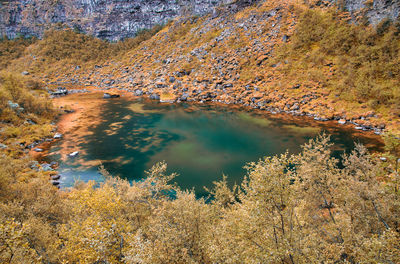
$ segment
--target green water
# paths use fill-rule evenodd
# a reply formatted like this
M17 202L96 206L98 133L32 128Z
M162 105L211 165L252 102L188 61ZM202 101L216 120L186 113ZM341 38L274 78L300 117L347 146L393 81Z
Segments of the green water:
M292 153L299 153L301 145L324 130L332 136L332 140L335 144L335 155L340 155L344 151L353 148L354 142L371 143L371 139L354 137L354 130L341 128L331 123L318 124L313 120L305 117L277 116L246 110L236 110L223 106L183 104L165 104L149 101L129 101L122 99L108 101L102 108L102 121L99 125L89 128L92 134L79 141L77 148L82 150L78 157L81 162L99 160L110 173L132 181L141 179L152 165L160 161L166 161L168 165L168 172L175 172L179 174L175 182L184 189L194 189L199 196L206 194L202 186L211 187L213 181L220 180L223 174L227 175L230 183L240 183L245 173L243 167L247 162L256 161L262 157L282 153L288 150ZM83 166L71 158L60 164L61 186L71 186L76 179L103 181L102 177L97 171L97 165ZM57 160L61 158L56 153L60 146L55 144L50 151L49 160ZM381 147L379 142L372 142L372 149Z

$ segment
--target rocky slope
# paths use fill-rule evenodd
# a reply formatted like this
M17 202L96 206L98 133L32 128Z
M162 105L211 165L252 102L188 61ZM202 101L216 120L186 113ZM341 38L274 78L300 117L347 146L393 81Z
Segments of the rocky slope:
M329 86L329 80L334 80L340 61L333 57L323 58L321 62L307 62L305 68L298 68L297 58L281 59L276 54L278 47L283 47L290 42L298 20L298 15L304 7L295 5L293 1L264 1L240 10L233 10L228 6L217 8L213 15L177 20L166 27L155 36L119 58L107 61L98 65L78 67L74 65L54 71L43 79L47 84L55 86L74 85L91 87L97 90L119 92L117 90L131 92L135 95L146 95L153 99L172 102L189 101L210 101L227 104L237 104L268 111L274 113L286 113L311 116L317 121L336 120L341 124L351 124L361 130L371 130L378 134L388 125L392 128L399 127L400 123L395 112L387 116L386 122L366 101L355 102L351 100L346 101L340 97L340 92ZM289 68L296 68L296 74L291 76Z
M73 51L76 44L67 42L83 36L72 36L61 46L63 37L53 38L53 44L47 39L39 41L26 49L24 56L10 63L7 70L13 72L28 71L31 75L39 78L51 88L74 85L91 89L113 92L122 91L170 102L191 101L224 103L242 105L275 113L287 113L314 117L317 121L336 120L341 124L351 124L361 130L369 130L379 134L386 128L400 132L400 108L397 102L400 94L399 51L397 44L400 40L394 25L389 33L376 34L373 26L358 26L347 22L351 19L357 19L362 16L356 13L336 12L336 7L328 7L319 1L302 4L295 0L276 1L260 1L252 4L242 1L220 6L214 9L212 13L204 16L176 19L151 38L123 52L119 56L105 57L100 61L71 60L69 55L60 60L49 60L49 54L42 49L53 51L60 46ZM310 43L302 47L296 47L304 40ZM303 23L303 36L294 34L301 29ZM104 53L103 47L95 53ZM374 61L365 61L372 56ZM365 8L364 13L373 12ZM88 48L89 40L85 44Z
M98 0L33 0L7 1L1 0L0 5L0 34L12 38L20 34L27 35L41 36L46 29L57 23L63 23L78 30L97 37L114 41L134 36L137 31L144 28L149 28L157 24L162 24L178 16L203 15L207 13L215 12L215 8L220 5L235 5L253 1L217 0L142 0L138 1L124 0L114 0L110 1ZM349 10L355 19L361 13L367 16L374 25L386 17L393 19L398 18L400 7L400 2L393 0L345 0L340 4L343 9ZM318 2L332 2L336 3L339 1L330 0Z

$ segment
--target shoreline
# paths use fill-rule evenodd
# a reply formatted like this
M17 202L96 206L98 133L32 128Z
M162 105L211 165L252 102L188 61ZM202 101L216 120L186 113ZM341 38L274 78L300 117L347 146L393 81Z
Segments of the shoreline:
M61 160L64 160L69 153L65 150L70 149L72 153L74 151L80 150L73 146L71 142L77 142L76 139L80 140L89 133L88 127L99 124L102 120L100 114L100 107L109 100L117 100L121 99L130 100L136 100L142 98L146 100L151 100L149 94L144 94L140 96L136 96L130 91L122 90L117 88L104 90L95 87L87 88L87 92L83 93L74 93L59 97L52 98L52 101L56 108L65 111L57 117L56 121L57 133L62 133L61 156ZM355 129L356 124L353 122L347 122L343 124L338 123L337 120L318 118L310 114L299 114L289 111L283 111L278 113L264 109L263 110L240 104L232 104L215 101L204 101L190 100L178 102L163 102L159 100L153 100L163 104L173 104L186 103L196 105L201 105L208 104L214 106L219 106L226 107L233 110L249 113L254 113L264 118L286 120L290 120L295 123L304 123L309 126L332 127L339 129L351 130L352 134L358 137L370 138L375 141L383 142L381 135L382 134L370 129ZM30 154L36 159L43 159L48 155L48 151L54 143L60 140L53 140L53 141L40 143L37 147L42 148L43 152L36 152L30 149ZM120 95L120 98L103 99L103 93L111 93ZM76 140L68 140L74 138Z
M96 126L102 122L101 111L101 106L111 100L122 100L133 101L143 98L144 100L153 101L163 104L179 104L168 102L160 102L160 100L150 100L148 95L139 96L135 96L126 91L107 90L106 92L120 95L120 98L103 99L104 91L92 89L84 93L72 93L65 96L57 97L52 99L54 106L62 111L55 121L57 130L54 133L61 133L61 138L43 142L35 147L43 149L41 152L35 152L33 148L28 152L32 157L42 165L46 166L50 165L50 161L46 159L50 153L51 147L58 143L56 151L51 152L52 155L60 155L55 161L57 164L53 171L60 177L62 177L58 172L58 166L62 163L71 158L70 154L75 152L79 153L77 157L73 157L73 163L83 168L87 166L93 166L104 161L96 160L86 161L79 156L85 157L85 151L78 146L85 140L85 136L90 135L89 127ZM212 101L202 102L192 100L185 102L193 107L192 111L196 111L196 106L202 106L206 105L225 108L234 111L248 113L254 115L258 118L281 121L287 124L293 123L301 127L316 127L320 128L324 131L345 130L350 131L352 137L357 138L363 138L372 143L363 145L375 152L382 153L382 138L370 131L357 130L349 123L341 125L333 120L324 121L320 120L316 120L312 117L305 115L293 115L289 113L271 113L267 111L236 104L227 104ZM60 184L58 180L50 179L54 186Z

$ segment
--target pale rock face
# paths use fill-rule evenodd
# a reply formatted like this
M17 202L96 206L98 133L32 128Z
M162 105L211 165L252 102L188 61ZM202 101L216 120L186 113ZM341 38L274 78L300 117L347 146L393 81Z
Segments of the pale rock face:
M211 12L220 2L220 0L115 0L109 1L105 0L23 0L19 1L0 1L0 35L5 35L10 38L14 38L20 34L25 35L42 36L43 32L52 24L59 23L63 23L71 27L76 29L103 39L114 41L129 37L133 37L138 30L146 28L150 28L157 24L164 24L169 20L179 16L196 15L202 15Z
M244 4L250 4L254 0L136 0L34 0L6 1L2 0L0 4L0 35L14 38L20 34L42 37L44 31L49 28L51 24L63 23L75 29L100 38L115 41L129 37L133 37L139 29L150 28L157 24L163 24L169 20L180 16L201 15L215 12L215 7L221 4L234 6ZM400 14L400 0L373 0L368 12L366 13L371 23L376 24L386 17L396 19ZM344 0L344 8L352 13L365 7L365 0Z

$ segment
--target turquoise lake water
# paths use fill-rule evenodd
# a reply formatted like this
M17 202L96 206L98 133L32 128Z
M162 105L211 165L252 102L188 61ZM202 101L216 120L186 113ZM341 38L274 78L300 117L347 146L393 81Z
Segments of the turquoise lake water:
M71 186L77 179L85 181L91 180L102 181L102 177L97 170L98 166L89 161L99 160L110 173L132 181L141 179L152 165L160 161L167 161L168 171L180 174L175 180L180 187L186 189L194 188L198 196L206 195L203 186L211 187L213 182L221 179L223 174L227 175L229 183L240 183L246 172L243 168L248 162L255 161L262 157L283 153L287 150L292 153L298 153L302 144L324 131L331 135L331 139L335 143L334 154L338 156L354 147L354 142L368 143L370 148L375 149L382 147L380 143L369 138L360 137L355 130L338 126L333 122L320 123L305 117L294 117L287 115L278 116L244 109L234 109L230 107L193 104L164 104L147 100L129 101L122 98L108 101L102 106L102 122L98 125L88 128L92 133L79 142L76 147L80 150L79 159L70 158L60 163L61 187ZM57 152L61 146L59 142L50 149L47 161L58 161L60 156ZM92 165L81 166L87 162Z

